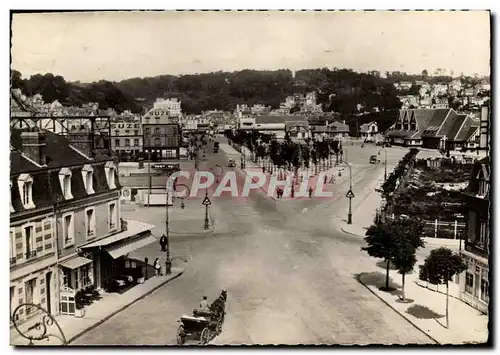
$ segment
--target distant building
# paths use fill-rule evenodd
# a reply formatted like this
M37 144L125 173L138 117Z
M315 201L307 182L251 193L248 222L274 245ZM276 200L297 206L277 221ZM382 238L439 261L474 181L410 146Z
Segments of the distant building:
M366 141L374 141L375 137L378 133L378 127L377 122L373 121L365 124L362 124L359 128L360 138Z
M489 264L488 260L490 252L490 222L491 216L490 212L491 180L491 172L490 159L487 157L475 163L472 173L468 188L464 194L467 212L465 217L466 225L465 246L461 253L463 259L467 266L467 270L459 277L460 289L460 298L465 302L487 315L490 296L489 273Z
M171 115L171 111L160 104L166 104L164 100L159 102L156 108L149 110L142 118L143 140L143 151L151 156L153 160L175 159L179 159L180 155L179 149L180 147L180 117Z
M143 134L140 120L135 122L121 119L112 121L111 126L111 149L120 156L126 157L130 157L138 156L139 153L143 151Z
M302 139L309 137L309 126L307 118L303 116L295 116L289 115L287 116L256 116L254 122L253 129L263 133L272 134L276 135L276 138L281 139L285 137L285 132L290 132L291 137Z
M158 111L164 111L163 114L164 115L168 116L177 117L181 116L181 101L180 101L176 98L162 99L164 98L158 98L155 102L153 108L154 109Z
M459 114L452 109L404 109L400 111L397 121L386 131L386 138L392 143L407 146L421 146L425 148L438 149L461 149L466 146L475 135L479 126L479 121L466 114Z

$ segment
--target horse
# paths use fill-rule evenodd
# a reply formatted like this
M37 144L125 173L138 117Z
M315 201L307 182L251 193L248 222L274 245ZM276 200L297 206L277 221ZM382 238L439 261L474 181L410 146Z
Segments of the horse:
M227 299L227 290L223 290L220 295L210 306L210 310L217 313L218 314L223 313L225 308L225 303Z

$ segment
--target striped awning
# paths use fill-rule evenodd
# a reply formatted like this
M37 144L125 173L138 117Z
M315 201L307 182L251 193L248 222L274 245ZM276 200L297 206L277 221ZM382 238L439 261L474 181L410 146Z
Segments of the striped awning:
M104 247L105 250L110 254L113 259L116 259L131 252L146 246L158 241L151 233L152 232L147 232L135 238L130 239L111 245Z

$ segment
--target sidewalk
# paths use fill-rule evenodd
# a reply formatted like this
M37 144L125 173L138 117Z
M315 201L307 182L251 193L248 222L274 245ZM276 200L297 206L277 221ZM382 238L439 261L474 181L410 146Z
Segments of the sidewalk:
M400 284L391 281L391 286L398 289L391 292L385 292L378 289L385 284L385 273L381 271L359 274L357 280L391 308L439 344L452 344L483 343L488 340L488 316L481 313L458 299L458 285L452 282L449 283L449 318L450 324L448 330L446 326L445 309L446 303L446 289L445 285L440 285L438 291L436 286L432 285L426 288L426 283L418 280L418 272L407 275L405 282L405 295L409 303L403 303L400 299L401 291ZM390 274L401 280L400 276L393 270ZM417 265L423 262L419 261Z
M156 276L149 279L142 284L138 284L121 294L115 293L101 293L102 299L95 302L85 308L85 316L81 318L77 318L73 316L60 315L55 317L64 333L67 342L70 343L88 331L98 326L116 314L122 311L131 305L152 293L159 288L182 275L185 269L173 267L171 276ZM16 346L28 345L28 340L19 335L13 327L10 331L10 344ZM50 345L57 346L61 345L61 340L51 337L47 340L35 341L33 345L38 345L45 346ZM21 329L26 329L37 321L41 321L41 316L35 316L32 320L27 322L21 326ZM48 333L60 335L55 324L48 328ZM41 333L31 333L29 334L36 335Z

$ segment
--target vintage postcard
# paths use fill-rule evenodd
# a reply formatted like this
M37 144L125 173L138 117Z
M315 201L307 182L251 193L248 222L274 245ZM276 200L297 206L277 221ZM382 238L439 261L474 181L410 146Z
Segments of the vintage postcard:
M43 12L11 11L10 144L10 345L165 345L176 346L275 345L408 345L483 344L489 342L491 192L490 127L491 114L490 41L490 11L119 11Z

